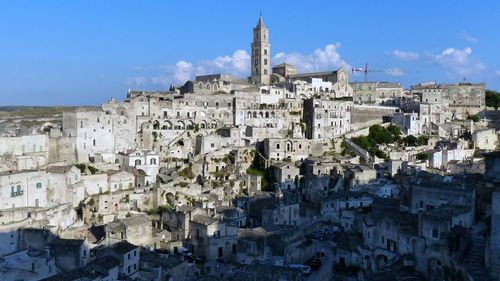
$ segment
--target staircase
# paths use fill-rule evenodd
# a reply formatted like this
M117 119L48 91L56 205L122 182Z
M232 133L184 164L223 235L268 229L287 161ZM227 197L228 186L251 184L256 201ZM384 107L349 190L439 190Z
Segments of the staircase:
M367 151L360 147L356 144L350 139L346 138L344 138L344 144L350 149L357 155L361 157L360 158L364 159L366 163L373 163L373 156Z
M479 233L472 233L472 239L471 244L465 256L464 262L467 273L474 281L490 281L488 272L485 267L484 262L485 249L486 245L485 238Z

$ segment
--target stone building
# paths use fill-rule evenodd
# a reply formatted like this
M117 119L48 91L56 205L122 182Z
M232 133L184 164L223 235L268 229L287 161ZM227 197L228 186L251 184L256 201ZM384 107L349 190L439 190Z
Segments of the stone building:
M404 90L399 83L379 82L354 82L349 84L353 87L353 100L355 104L364 104L387 105L400 105Z
M489 151L495 150L499 145L500 141L499 140L500 131L498 134L494 128L485 128L487 129L483 129L475 131L472 136L472 139L476 148L484 150Z
M31 207L40 208L45 207L48 203L48 196L47 189L49 185L50 177L48 176L46 171L9 171L0 173L0 186L1 190L0 209Z
M1 162L0 167L0 172L11 170L21 170L36 169L48 163L49 161L49 137L45 134L37 134L35 135L14 136L8 137L0 137L0 158Z
M192 247L192 251L194 255L205 257L208 260L216 260L218 259L227 260L236 252L237 236L237 231L238 227L230 226L216 218L211 217L204 215L195 215L190 221L190 242Z
M306 138L311 139L333 138L338 137L350 131L351 117L351 109L353 105L352 101L318 99L312 98L304 101L304 110L305 132Z
M146 187L156 182L156 177L158 173L159 169L160 161L158 153L154 151L142 150L131 150L124 152L118 153L116 156L116 163L119 164L122 169L126 169L128 167L132 167L143 171L146 175L145 179Z
M148 217L144 215L136 215L127 218L121 219L117 219L110 223L106 225L106 237L110 243L116 243L120 241L128 241L128 242L138 246L153 246L153 242L152 223Z
M417 213L424 210L430 210L446 204L464 206L468 207L474 210L476 196L475 191L466 180L466 178L458 179L448 176L429 175L424 172L420 172L418 178L411 181L410 186L410 192L409 211L413 213Z
M114 121L112 116L101 110L89 110L81 109L76 111L63 113L63 136L72 138L76 145L75 158L79 163L98 162L113 162L115 148L114 143L115 134L114 133Z
M420 96L421 101L425 103L442 104L449 104L450 111L451 111L455 118L461 119L465 119L470 115L477 114L485 109L485 83L465 83L443 84L438 84L434 82L429 82L411 86L411 92Z
M422 124L421 126L421 121L419 118L419 114L415 113L407 113L397 112L399 113L394 113L393 117L392 122L393 123L398 126L403 134L408 135L418 136L421 134Z

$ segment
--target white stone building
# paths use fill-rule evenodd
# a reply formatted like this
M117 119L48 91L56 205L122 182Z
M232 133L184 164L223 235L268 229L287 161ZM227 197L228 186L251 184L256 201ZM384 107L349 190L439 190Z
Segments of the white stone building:
M127 167L131 167L135 168L139 170L143 170L146 174L145 183L148 187L151 184L156 182L156 177L158 173L160 161L158 153L154 151L142 150L132 150L116 154L116 163L120 164L120 168L124 169Z

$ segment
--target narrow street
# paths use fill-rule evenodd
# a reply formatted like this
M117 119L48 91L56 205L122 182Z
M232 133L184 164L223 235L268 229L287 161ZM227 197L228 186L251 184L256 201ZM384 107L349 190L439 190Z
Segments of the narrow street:
M316 271L312 271L312 273L308 276L306 280L313 281L328 281L333 280L332 272L333 260L333 256L331 248L332 248L332 243L329 241L324 241L314 240L316 245L317 251L322 251L326 254L322 259L321 257L322 264L320 268Z

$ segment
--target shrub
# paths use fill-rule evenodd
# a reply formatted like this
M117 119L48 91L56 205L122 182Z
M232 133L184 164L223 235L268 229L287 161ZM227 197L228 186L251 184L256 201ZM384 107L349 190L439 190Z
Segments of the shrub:
M479 122L479 118L480 119L478 115L476 114L474 115L469 115L467 119L470 120L472 120L474 122Z
M100 170L96 168L91 166L87 166L89 170L91 173L92 174L96 174L100 172Z
M187 167L178 172L178 175L189 179L194 179L195 177L195 176L192 170L191 166Z
M420 160L428 160L430 159L429 154L425 153L418 153L416 156L417 159Z

